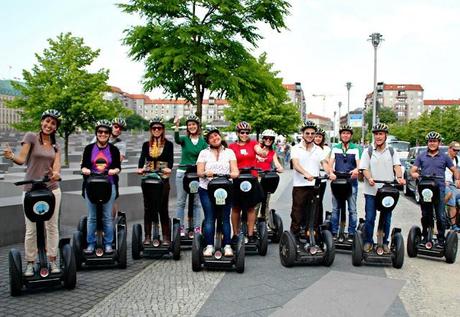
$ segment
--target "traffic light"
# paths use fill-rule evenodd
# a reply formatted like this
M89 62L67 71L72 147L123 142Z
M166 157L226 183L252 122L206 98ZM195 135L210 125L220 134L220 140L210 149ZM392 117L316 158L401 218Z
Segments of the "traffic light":
M377 93L382 93L384 90L384 82L377 82L376 89Z

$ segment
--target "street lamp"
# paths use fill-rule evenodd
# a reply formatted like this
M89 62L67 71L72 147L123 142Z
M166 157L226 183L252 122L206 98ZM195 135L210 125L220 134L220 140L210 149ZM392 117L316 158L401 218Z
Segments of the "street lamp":
M372 125L376 124L377 115L376 117L376 101L377 95L376 97L377 91L377 49L381 41L383 41L382 35L379 33L371 33L373 34L369 35L369 40L371 41L374 48L374 80L373 101L373 106L372 121Z
M347 82L346 85L347 90L348 94L348 98L347 113L347 124L350 125L350 90L352 86L352 84L351 82Z
M341 109L342 103L340 100L338 103L338 119L339 129L341 125Z
M333 119L334 117L333 126L333 137L331 142L331 146L333 142L334 143L336 135L336 111L334 111L334 115Z

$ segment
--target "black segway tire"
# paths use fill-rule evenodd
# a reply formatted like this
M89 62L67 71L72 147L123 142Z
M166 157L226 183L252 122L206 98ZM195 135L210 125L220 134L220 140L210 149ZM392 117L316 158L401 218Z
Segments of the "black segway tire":
M76 263L75 254L73 249L70 244L65 244L62 248L62 253L64 265L63 276L63 286L67 289L74 289L76 285Z
M180 253L181 249L180 248L181 244L180 233L180 223L176 223L173 227L173 239L172 243L173 259L176 261L180 260Z
M87 229L87 216L82 216L84 217L81 217L77 226L77 230L83 233L86 233Z
M201 265L202 261L202 248L203 250L202 241L202 236L200 233L196 233L195 232L194 237L192 244L192 271L197 272L201 271L202 267Z
M457 233L453 232L455 231L450 230L447 235L445 249L445 254L446 262L450 264L455 263L456 259L458 244L458 238Z
M421 238L421 231L419 227L417 226L412 226L409 232L407 240L407 250L408 256L412 258L417 256L418 250L417 251L417 246L420 242Z
M235 269L237 273L243 273L245 268L245 248L244 235L240 233L238 237L237 247L236 254L236 258Z
M279 244L279 252L281 264L286 267L292 267L294 264L296 255L296 251L297 247L296 245L295 238L292 233L288 231L284 231L282 235L281 236Z
M280 239L284 229L283 228L283 223L281 218L278 214L277 215L273 209L273 221L275 226L273 234L271 241L274 243L279 243Z
M72 242L72 247L75 258L76 269L79 270L81 269L83 260L82 253L83 249L82 242L81 244L83 237L82 238L82 233L81 231L77 231L73 233Z
M354 236L353 238L352 247L352 262L353 266L360 266L362 265L363 255L363 242L362 233L359 229Z
M19 251L15 249L11 249L9 253L9 270L10 288L10 292L11 296L17 296L21 295L22 285L22 266L21 255Z
M326 251L323 260L323 265L328 267L332 265L335 259L335 244L333 240L332 234L331 232L327 230L323 230L321 233L323 241L323 244Z
M258 226L258 239L257 243L258 251L259 255L264 256L267 254L268 246L268 233L267 226L265 221L259 221Z
M121 228L118 232L118 251L117 249L118 255L118 267L122 269L126 269L127 265L127 235L126 228Z
M404 245L404 240L402 235L400 232L396 232L398 233L395 233L393 238L392 263L393 267L398 269L402 268L404 261L404 252L405 254Z
M141 258L142 244L142 228L141 224L134 224L132 228L132 243L131 241L132 246L131 249L132 253L132 257L135 261Z

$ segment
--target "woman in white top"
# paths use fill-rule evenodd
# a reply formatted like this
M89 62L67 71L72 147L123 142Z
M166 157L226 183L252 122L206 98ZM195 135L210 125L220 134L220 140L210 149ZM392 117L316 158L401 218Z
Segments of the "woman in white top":
M331 149L329 146L325 145L325 141L326 133L324 129L320 128L318 128L314 139L314 143L322 149L325 155L326 159L329 159L331 151ZM322 202L324 196L327 183L327 179L326 181L325 179L321 181L320 192L320 198ZM318 216L316 222L317 226L323 222L323 204L321 203L319 207L319 211ZM324 174L323 170L320 174Z
M215 232L215 212L207 190L210 179L217 174L228 174L233 178L238 177L239 173L235 153L230 149L223 145L222 138L219 130L213 126L204 131L206 141L210 146L206 149L201 151L197 160L197 173L200 178L199 193L200 199L204 212L205 217L204 226L204 235L207 245L203 252L203 256L212 256L214 249L213 245ZM233 252L230 243L230 236L231 232L230 223L230 219L231 201L227 200L223 210L223 234L224 256L233 256Z

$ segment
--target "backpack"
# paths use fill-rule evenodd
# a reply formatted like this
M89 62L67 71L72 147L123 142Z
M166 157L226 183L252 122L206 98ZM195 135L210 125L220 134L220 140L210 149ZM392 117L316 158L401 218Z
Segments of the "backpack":
M362 170L359 170L358 179L359 182L363 182L364 180L364 175ZM373 150L373 146L369 145L367 153L368 151L369 158L373 157L372 156ZM395 149L390 146L388 147L389 149L390 153L392 160L395 152L394 150Z

